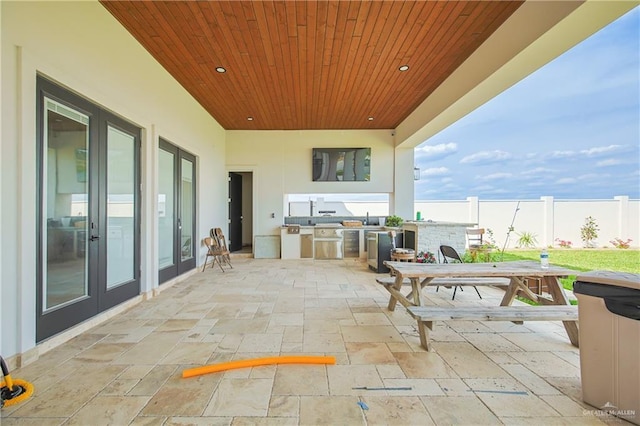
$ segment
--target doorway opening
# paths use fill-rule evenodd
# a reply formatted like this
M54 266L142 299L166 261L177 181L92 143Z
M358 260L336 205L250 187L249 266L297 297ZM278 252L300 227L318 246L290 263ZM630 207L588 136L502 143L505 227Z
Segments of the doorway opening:
M229 171L228 179L229 183L228 194L229 212L228 233L227 231L229 251L236 254L253 254L253 192L253 179L254 175L252 171Z

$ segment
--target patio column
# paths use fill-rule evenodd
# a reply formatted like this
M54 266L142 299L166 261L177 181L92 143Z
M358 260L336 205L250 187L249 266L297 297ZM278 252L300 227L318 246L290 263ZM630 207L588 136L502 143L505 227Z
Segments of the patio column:
M399 216L406 220L415 220L414 213L414 148L395 148L394 175L394 191L389 198L389 204L390 214Z
M471 196L466 198L468 205L469 214L468 221L471 223L479 224L479 197L475 196Z
M619 237L616 238L626 239L629 232L629 196L615 196L614 198L618 203L618 233Z
M543 247L546 247L553 244L554 240L554 196L544 196L540 198L543 202L543 229L542 238L540 242Z

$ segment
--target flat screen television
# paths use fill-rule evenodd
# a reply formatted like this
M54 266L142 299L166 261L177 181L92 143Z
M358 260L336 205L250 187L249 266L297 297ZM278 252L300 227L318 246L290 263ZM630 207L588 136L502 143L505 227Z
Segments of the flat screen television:
M313 176L313 181L370 181L370 173L371 148L313 148L312 152L313 162L312 172Z

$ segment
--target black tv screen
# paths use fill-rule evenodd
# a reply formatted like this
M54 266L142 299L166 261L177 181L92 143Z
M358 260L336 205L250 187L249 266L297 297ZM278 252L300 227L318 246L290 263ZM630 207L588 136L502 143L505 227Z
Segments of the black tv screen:
M313 181L370 181L370 174L371 148L313 148Z

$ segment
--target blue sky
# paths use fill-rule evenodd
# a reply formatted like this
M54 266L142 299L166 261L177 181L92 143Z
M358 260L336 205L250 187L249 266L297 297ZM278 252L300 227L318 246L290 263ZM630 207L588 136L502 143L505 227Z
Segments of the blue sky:
M609 198L624 194L636 199L640 197L640 9L636 8L414 149L415 163L421 170L421 180L415 183L415 200L449 200L477 196L483 199L537 199L542 196L553 196L560 199Z

